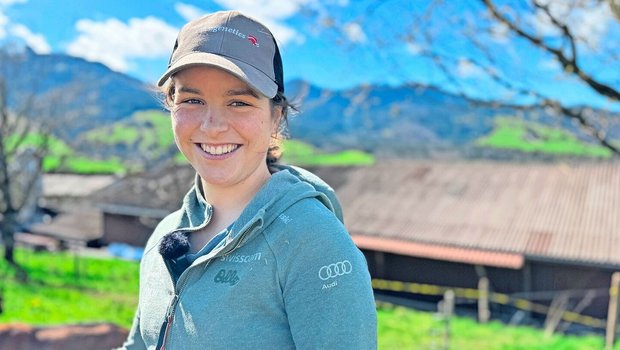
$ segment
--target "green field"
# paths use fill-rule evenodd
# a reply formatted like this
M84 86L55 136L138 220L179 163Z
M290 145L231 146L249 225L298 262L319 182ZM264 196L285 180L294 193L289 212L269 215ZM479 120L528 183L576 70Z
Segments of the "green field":
M169 115L161 111L141 111L134 113L129 119L114 123L108 126L94 129L82 135L83 139L91 144L103 147L121 145L125 146L133 152L139 152L156 156L165 151L174 144L174 142Z
M373 164L375 160L373 156L358 150L347 150L335 153L325 153L320 151L308 144L295 140L286 140L283 146L284 151L283 156L283 160L285 163L302 166L316 165L327 166L369 165Z
M168 115L160 111L142 111L135 113L128 119L108 126L94 129L82 135L77 142L90 149L99 149L103 150L120 147L127 150L124 159L120 156L109 156L103 159L96 159L87 156L72 148L64 142L52 136L48 137L49 152L43 161L43 167L45 172L64 172L82 174L119 174L136 172L141 170L144 164L132 160L138 156L148 159L164 159L171 150L175 150L174 140ZM321 165L339 166L358 165L368 165L374 163L374 156L357 150L350 150L334 153L321 152L312 146L296 140L286 140L284 144L284 162L298 166ZM45 139L41 134L32 133L27 136L26 140L22 143L22 147L35 147L41 145ZM187 163L184 157L179 151L173 152L175 163L180 164ZM9 149L13 148L16 141L15 137L7 139Z
M0 262L0 288L4 288L4 311L0 316L0 323L21 322L36 325L44 325L68 323L108 321L128 328L135 310L138 290L138 263L115 259L79 258L77 271L74 255L63 253L54 254L48 253L34 253L20 248L16 252L16 259L28 271L29 283L21 283L16 281L13 270L9 269L4 261Z
M497 117L495 120L495 127L491 134L476 141L476 146L518 151L528 153L537 153L562 156L573 156L608 159L612 156L611 151L599 145L585 143L566 131L557 128L553 128L532 122L527 122L517 118L511 117Z
M40 134L36 133L26 134L26 138L21 143L19 147L36 149L42 146L45 141L48 145L48 154L44 157L42 166L45 172L64 172L85 174L114 173L122 173L126 171L126 167L122 163L117 157L111 157L107 159L95 159L81 155L72 149L63 141L51 136L46 139ZM14 148L18 138L14 137L7 138L7 148L10 150Z
M50 325L87 322L111 322L129 329L137 303L139 263L116 259L79 257L78 261L79 275L76 274L75 256L65 253L35 253L18 248L16 256L30 275L30 282L26 284L16 281L13 274L4 261L0 262L0 289L4 290L4 311L0 316L0 323L20 322L35 325ZM547 338L541 330L528 327L515 327L496 322L481 325L470 319L461 317L453 317L448 324L434 313L416 311L381 303L377 310L379 343L379 349L443 349L447 330L449 330L450 349L499 350L524 349L547 349L578 350L603 349L603 338L599 336L586 336L582 337L555 335ZM620 349L620 344L614 348Z

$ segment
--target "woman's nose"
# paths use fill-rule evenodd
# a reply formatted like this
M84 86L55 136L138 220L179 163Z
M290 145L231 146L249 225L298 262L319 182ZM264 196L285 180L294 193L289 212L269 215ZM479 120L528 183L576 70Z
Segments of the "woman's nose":
M221 112L216 109L212 108L206 108L202 116L201 126L201 130L210 133L219 133L227 130L228 126L227 120L225 116Z

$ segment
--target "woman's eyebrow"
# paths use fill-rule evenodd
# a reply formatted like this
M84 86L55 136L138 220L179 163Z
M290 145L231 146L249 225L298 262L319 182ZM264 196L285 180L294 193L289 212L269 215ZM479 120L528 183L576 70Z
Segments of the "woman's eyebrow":
M196 94L200 95L201 93L202 92L198 89L189 87L181 86L177 91L179 92Z
M260 97L257 92L250 88L242 88L238 89L233 89L229 90L226 92L226 96L232 96L249 95L256 98L260 98Z

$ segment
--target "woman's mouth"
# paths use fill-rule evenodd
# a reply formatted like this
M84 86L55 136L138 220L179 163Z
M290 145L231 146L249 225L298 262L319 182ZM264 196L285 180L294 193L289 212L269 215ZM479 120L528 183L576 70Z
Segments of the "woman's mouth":
M214 156L219 156L231 153L238 149L241 146L238 144L233 144L215 145L201 144L197 144L203 151L209 155Z

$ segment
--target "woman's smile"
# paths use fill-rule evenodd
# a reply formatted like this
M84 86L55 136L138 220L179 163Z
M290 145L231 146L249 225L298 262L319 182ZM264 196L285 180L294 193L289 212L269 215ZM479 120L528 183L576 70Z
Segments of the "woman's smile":
M196 144L207 156L216 157L219 159L223 159L227 156L230 156L242 146L239 144L231 144L233 143L226 144L214 145L203 143L198 143Z

